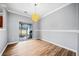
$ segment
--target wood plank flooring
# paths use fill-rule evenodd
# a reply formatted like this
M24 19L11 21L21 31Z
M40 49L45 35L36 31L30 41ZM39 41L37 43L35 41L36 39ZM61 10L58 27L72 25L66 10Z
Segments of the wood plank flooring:
M15 44L8 45L6 49L3 54L3 56L74 56L77 54L75 52L62 48L48 42L41 40L34 40L30 39L32 40L23 41Z

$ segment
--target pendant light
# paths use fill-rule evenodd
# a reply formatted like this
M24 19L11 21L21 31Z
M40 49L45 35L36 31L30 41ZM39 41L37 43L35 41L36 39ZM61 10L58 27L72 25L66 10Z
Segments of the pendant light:
M38 4L35 3L34 5L35 9L34 7L34 12L32 14L32 21L34 22L38 22L40 19L40 15L36 12L37 10L36 9Z

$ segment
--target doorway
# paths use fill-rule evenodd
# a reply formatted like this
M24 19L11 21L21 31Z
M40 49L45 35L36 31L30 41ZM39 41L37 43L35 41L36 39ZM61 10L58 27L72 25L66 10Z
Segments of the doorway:
M29 40L27 39L32 39L32 24L25 23L21 22L19 22L19 37L20 41Z

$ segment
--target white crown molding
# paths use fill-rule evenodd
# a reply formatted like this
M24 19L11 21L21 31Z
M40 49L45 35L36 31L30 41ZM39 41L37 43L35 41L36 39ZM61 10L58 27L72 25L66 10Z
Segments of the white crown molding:
M30 18L31 18L31 16L21 12L15 10L7 9L8 12L12 13L23 16Z
M1 3L0 6L0 8L7 8L7 5L3 3Z
M12 13L23 16L30 18L31 18L31 15L27 14L14 10L8 8L6 4L0 4L0 8L2 9L6 9L8 12Z
M73 3L68 3L66 4L65 4L49 12L43 15L42 18L44 18L57 11Z

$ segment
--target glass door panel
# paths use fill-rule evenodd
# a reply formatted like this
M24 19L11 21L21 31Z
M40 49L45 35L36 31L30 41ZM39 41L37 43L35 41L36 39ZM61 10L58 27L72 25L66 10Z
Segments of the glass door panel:
M19 29L20 33L19 34L20 40L25 40L33 38L32 37L32 24L22 23L20 21L19 25Z

